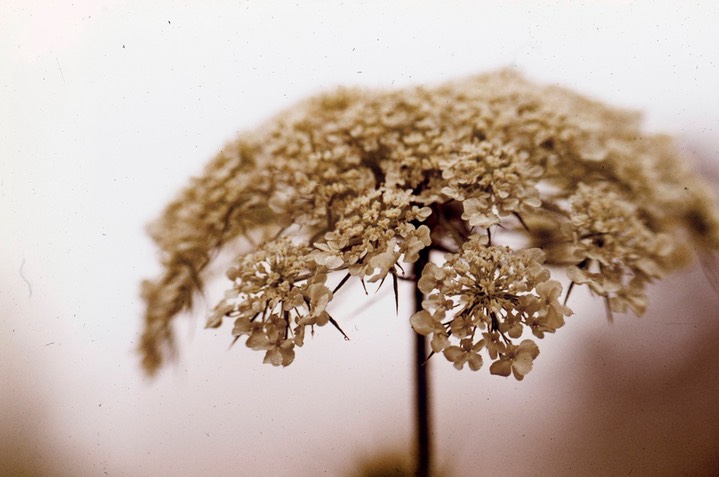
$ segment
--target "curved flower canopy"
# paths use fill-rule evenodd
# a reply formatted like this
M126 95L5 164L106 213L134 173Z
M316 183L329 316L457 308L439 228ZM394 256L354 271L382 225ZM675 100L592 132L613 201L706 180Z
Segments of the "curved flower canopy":
M328 312L329 303L348 279L375 282L401 278L415 280L426 298L410 322L416 332L431 337L432 351L442 354L458 368L480 369L484 355L491 360L490 373L523 379L540 350L526 334L541 338L561 327L572 311L563 304L561 282L551 278L551 272L565 273L572 286L585 285L605 301L608 311L643 313L646 307L645 285L688 262L692 252L711 253L719 249L719 213L707 186L689 170L667 137L642 133L637 113L613 109L561 88L538 86L512 71L501 71L429 88L419 87L395 91L338 90L301 103L254 132L243 134L224 148L149 229L160 249L163 271L159 278L142 284L147 308L141 349L145 371L153 374L173 351L171 319L192 306L193 295L202 290L202 273L219 247L241 240L249 251L237 257L226 272L231 287L206 322L210 328L232 319L235 340L247 335L246 346L265 352L265 362L285 366L293 362L296 347L303 346L306 326L340 325ZM406 276L401 262L413 263L429 252L434 252L420 276ZM339 285L330 290L328 276L338 275Z

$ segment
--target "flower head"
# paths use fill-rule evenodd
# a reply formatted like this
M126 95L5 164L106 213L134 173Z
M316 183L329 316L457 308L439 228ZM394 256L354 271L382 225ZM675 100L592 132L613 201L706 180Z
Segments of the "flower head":
M240 257L227 273L234 286L226 292L225 297L215 308L207 323L207 327L219 327L225 317L234 319L233 335L237 338L247 335L247 346L253 349L266 351L264 362L279 366L288 366L295 358L294 346L303 346L306 326L324 326L331 318L325 309L332 298L332 293L325 285L326 275L323 268L315 263L310 257L311 249L306 246L295 246L288 239L284 238L266 244L254 252Z
M484 237L478 236L467 241L459 253L447 255L442 267L432 264L426 266L419 283L420 289L428 296L422 304L424 309L412 317L411 324L417 333L432 336L432 347L435 352L443 351L445 356L459 368L466 362L470 362L470 369L480 368L482 362L477 352L488 346L491 360L506 359L515 351L512 339L521 337L526 326L536 335L543 338L543 332L553 332L564 324L564 317L572 311L558 302L561 286L558 282L549 279L549 271L543 266L544 256L539 249L526 249L514 251L508 247L486 245ZM492 365L491 371L502 369ZM451 345L452 340L457 340L458 345Z
M448 159L441 175L448 183L441 191L451 198L462 202L464 209L463 219L468 221L470 227L479 227L486 228L500 223L500 217L538 207L541 203L539 192L535 186L542 173L541 167L528 161L528 153L519 151L508 145L497 144L484 140L465 145L458 154L453 155Z
M563 269L573 286L586 285L616 312L643 313L646 308L646 285L688 262L691 250L708 256L719 249L719 214L711 190L693 174L665 136L642 134L637 113L613 109L561 88L537 86L509 70L440 85L393 91L338 90L303 102L253 133L245 133L222 150L149 229L160 248L163 271L157 280L143 283L143 297L147 304L141 348L145 370L152 374L173 351L171 320L192 306L194 294L203 289L204 270L220 247L237 242L245 249L228 270L230 288L211 314L207 326L217 327L230 318L235 338L246 337L248 347L265 352L265 362L281 367L291 364L309 329L329 324L341 328L327 309L347 279L384 283L389 276L397 296L399 278L411 279L425 296L422 308L409 319L415 332L431 337L431 347L459 368L479 369L488 356L491 373L523 379L539 352L535 342L523 338L526 332L540 339L560 328L572 311L559 301L563 286L549 275L553 268ZM421 273L406 275L402 263L424 263L429 252L433 252Z
M377 189L346 201L345 206L339 210L337 219L331 231L326 232L322 238L314 243L316 250L312 255L317 263L333 269L346 268L353 276L369 277L369 281L383 280L403 256L406 261L415 262L420 250L430 245L431 241L428 226L419 224L431 214L430 208L413 205L411 192Z

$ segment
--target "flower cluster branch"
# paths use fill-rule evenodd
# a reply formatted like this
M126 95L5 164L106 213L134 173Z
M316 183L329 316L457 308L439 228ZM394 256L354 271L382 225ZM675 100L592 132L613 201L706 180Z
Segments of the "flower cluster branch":
M456 368L480 369L488 357L490 373L524 379L540 351L534 340L559 329L573 312L565 305L569 289L582 285L604 300L609 312L643 314L647 308L646 285L689 262L694 252L706 257L719 250L719 217L714 196L677 153L668 137L642 133L638 114L608 107L561 88L538 86L512 71L502 71L437 86L391 91L340 90L313 98L279 115L274 121L228 145L169 207L149 231L162 252L163 274L142 287L147 306L141 349L145 371L153 374L173 352L172 318L192 306L193 295L203 290L202 275L215 251L231 242L244 241L251 250L237 257L228 270L229 290L207 319L210 328L232 320L235 340L245 336L247 347L265 352L264 362L287 367L305 341L306 331L330 323L341 331L340 321L329 314L328 305L348 280L383 283L390 276L396 297L398 279L414 280L425 296L421 310L409 319L415 332L429 337L433 353L442 353ZM421 251L433 252L420 276L407 275L402 264L416 262ZM328 285L328 276L344 277L333 290ZM553 273L570 280L567 292Z

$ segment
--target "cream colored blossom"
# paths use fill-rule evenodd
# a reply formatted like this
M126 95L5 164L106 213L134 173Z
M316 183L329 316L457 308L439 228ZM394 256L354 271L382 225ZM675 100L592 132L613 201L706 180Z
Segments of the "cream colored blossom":
M332 230L324 234L323 240L315 242L316 251L311 255L317 263L332 269L347 268L351 274L363 278L368 277L371 282L384 279L390 271L394 272L395 266L402 256L408 262L416 261L419 251L431 244L430 231L426 225L414 225L424 220L432 213L428 207L419 207L413 203L412 193L408 191L397 191L389 189L377 189L366 194L347 200L345 206L338 211L338 218Z
M535 186L542 173L541 167L528 161L528 154L516 151L511 146L495 144L485 140L463 146L459 153L448 160L442 174L448 185L443 188L442 192L451 198L462 202L464 207L463 219L467 220L470 226L486 228L499 223L500 217L538 207L541 203L539 192Z
M472 369L480 367L482 361L473 356L487 346L492 360L515 360L513 339L522 337L524 327L528 327L540 338L544 332L553 332L564 324L564 317L572 311L558 302L562 285L550 279L548 270L542 266L544 255L539 249L526 249L514 251L508 247L486 246L480 236L467 241L459 254L447 254L445 263L440 267L432 263L426 266L418 286L428 296L422 304L423 310L414 315L410 322L417 333L431 336L433 352L443 351L446 358L460 368L468 361ZM532 366L519 365L514 377L524 376ZM456 339L460 343L453 346L449 344ZM527 355L523 355L519 362L524 363ZM500 369L502 365L493 365L493 370Z
M476 371L482 367L483 361L479 352L484 346L484 341L482 340L474 344L470 338L466 338L461 340L460 341L459 346L450 346L445 348L443 352L445 357L450 361L454 363L455 368L461 370L466 362L471 370Z
M577 190L569 199L571 206L570 218L574 236L575 254L578 265L569 267L568 276L575 284L587 284L593 292L608 299L613 311L623 312L630 308L637 314L642 314L646 306L644 290L646 284L665 275L674 265L668 259L679 245L666 234L650 230L640 212L639 206L621 193L616 186L606 182L591 184L579 183Z
M430 337L433 352L442 354L457 367L480 368L483 355L491 359L490 372L522 379L539 353L535 343L522 339L527 331L539 339L561 327L572 311L563 304L561 284L549 276L552 266L563 269L574 287L585 285L615 312L641 314L647 309L646 286L688 262L694 252L710 263L719 246L719 215L712 189L694 174L667 137L642 133L639 114L608 107L562 88L539 86L508 70L434 86L391 91L341 89L312 98L284 112L253 133L245 133L223 149L148 229L160 250L162 272L156 280L143 282L142 294L147 306L141 348L145 370L153 374L173 352L172 319L192 307L194 296L203 290L204 271L218 250L228 245L244 251L228 271L230 288L208 317L208 327L218 327L231 318L234 338L246 337L248 347L265 352L265 363L288 366L310 330L328 323L342 330L327 309L347 279L383 283L389 276L396 294L400 277L412 281L425 296L422 309L409 319L414 331ZM421 276L405 273L404 262L424 264ZM424 263L429 251L432 261L445 252L446 262Z
M490 367L490 372L497 375L506 376L513 374L516 379L521 381L524 377L532 368L533 362L539 354L539 348L532 340L524 340L519 345L507 344L500 356L498 360L494 361Z
M247 346L253 349L266 351L264 362L279 366L287 366L295 359L294 347L304 345L304 326L326 325L330 319L326 309L333 296L332 292L325 286L326 274L310 257L311 248L304 246L295 246L287 238L267 243L253 253L243 256L228 270L227 275L235 285L226 293L224 299L215 308L207 323L207 327L219 327L225 317L234 319L233 335L237 338L247 335Z

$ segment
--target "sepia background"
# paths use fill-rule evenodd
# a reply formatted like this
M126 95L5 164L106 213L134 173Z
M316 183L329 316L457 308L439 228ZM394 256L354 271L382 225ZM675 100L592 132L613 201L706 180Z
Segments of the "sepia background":
M143 228L205 163L240 131L253 128L303 97L343 84L387 88L442 81L505 67L515 67L537 82L564 85L618 106L645 111L646 129L671 133L707 179L719 181L719 6L712 2L258 2L0 1L0 475L102 476L285 475L345 475L361 462L389 449L409 450L412 436L411 358L408 299L394 315L390 287L366 298L358 288L344 288L333 311L352 340L346 343L331 326L320 329L285 370L261 364L262 355L239 345L229 350L229 329L203 330L204 316L223 292L222 263L212 267L217 277L193 314L177 320L179 359L152 380L142 375L136 351L143 310L138 284L159 273L156 251ZM646 317L618 315L612 324L606 321L602 302L578 289L569 302L575 313L556 335L545 338L533 370L523 382L455 369L442 358L431 360L437 462L451 475L719 475L719 295L697 266L654 285Z

